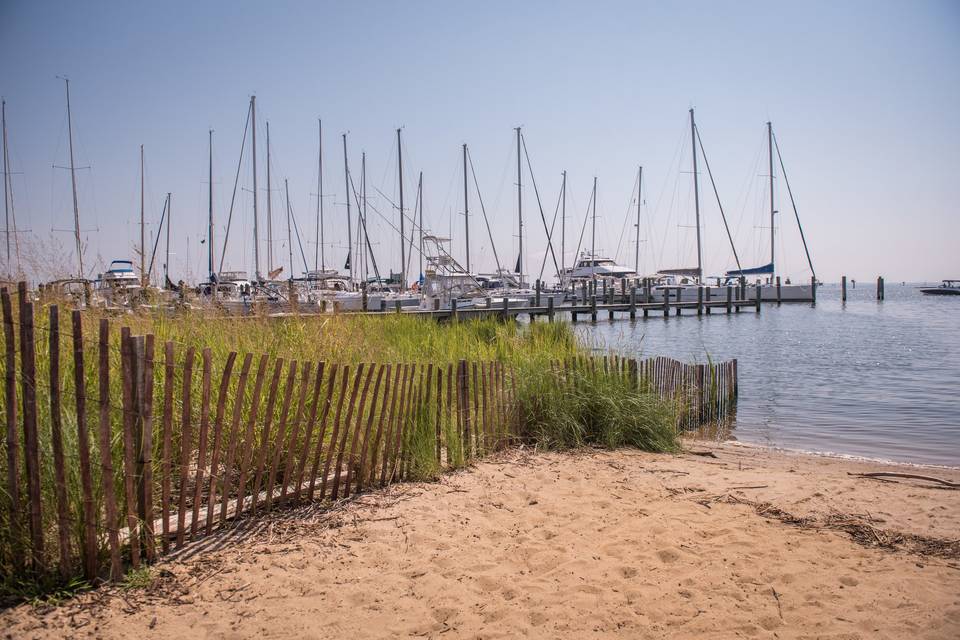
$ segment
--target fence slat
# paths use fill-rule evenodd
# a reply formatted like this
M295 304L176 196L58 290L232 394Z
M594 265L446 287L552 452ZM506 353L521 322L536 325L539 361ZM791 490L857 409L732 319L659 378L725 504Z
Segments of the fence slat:
M283 358L276 358L274 365L274 370L271 380L267 403L264 416L264 423L261 431L257 459L257 466L252 493L251 513L256 514L261 483L264 477L267 455L270 449L270 437L279 382L283 367Z
M480 418L479 387L478 367L476 362L472 362L470 383L472 394L472 404L468 408L468 416L472 410L473 420L474 444L477 457L483 455L482 448L482 424Z
M192 410L191 395L193 362L195 357L195 347L188 347L184 361L181 387L182 391L181 438L180 467L180 475L176 539L176 544L179 549L184 544L186 520L186 504L192 447Z
M0 291L0 302L2 306L5 346L5 367L4 388L7 466L7 492L10 499L9 525L14 546L15 563L22 564L23 555L20 548L22 532L22 510L20 494L19 445L17 430L16 359L16 349L14 325L10 295L5 286Z
M349 366L344 366L341 371L341 384L333 426L329 445L327 449L321 481L320 494L319 499L322 500L325 498L329 475L333 464L334 452L337 446L341 423L342 410L345 399L347 395L348 384L350 377L350 370Z
M237 353L232 351L228 355L224 368L219 388L215 415L213 423L213 440L209 473L209 488L207 497L206 526L205 531L206 535L211 535L217 504L217 484L223 479L219 469L220 461L220 453L223 436L223 421L225 413L225 406L231 380L231 376Z
M82 555L85 579L92 582L97 576L97 519L94 502L93 483L90 456L90 445L86 412L86 386L81 311L73 310L71 315L73 342L75 399L77 422L77 441L81 488L81 501L84 530L83 534Z
M266 484L265 508L268 512L272 507L276 478L283 450L288 417L297 376L298 362L294 360L288 364L288 372L286 380L280 418L277 427L277 432L274 438L273 456Z
M140 564L140 554L139 523L135 487L136 472L135 461L134 425L135 421L134 390L134 359L130 327L121 327L121 371L122 405L123 481L131 565L135 570Z
M454 423L453 408L453 391L456 385L456 380L453 368L453 363L448 363L446 371L446 412L445 410L448 437L446 438L447 460L447 465L452 468L456 463L456 459L452 457L454 449L453 444L450 440L450 435L458 432L458 423Z
M386 430L384 434L384 443L382 449L380 468L380 486L386 485L386 476L389 464L389 454L393 440L393 434L395 411L398 404L401 393L402 382L405 371L404 365L398 364L395 365L389 413L386 423Z
M155 517L153 483L154 450L153 429L154 364L155 336L149 333L143 340L141 385L142 391L139 395L141 407L141 426L142 430L140 460L143 472L142 481L142 502L144 506L144 528L146 557L150 563L156 559L156 549L154 525Z
M115 478L112 455L112 445L110 411L110 386L109 319L100 319L98 340L99 354L98 366L99 390L99 441L102 487L105 504L105 514L111 563L110 580L119 580L122 575L122 569L120 557L118 521L119 516L116 500Z
M191 540L196 538L200 515L200 510L203 486L210 421L211 376L212 370L212 353L210 348L204 348L201 353L202 363L200 421L198 437L198 449L195 476L190 535Z
M344 483L344 497L349 497L352 488L353 470L357 469L357 476L362 478L362 456L366 446L369 433L375 413L376 400L383 374L383 365L374 365L368 372L357 414L356 425L352 440L350 452L347 463L347 473ZM368 388L374 367L377 371L375 383L368 410L366 401ZM363 426L366 410L367 424L365 430ZM358 459L357 445L361 446ZM363 433L361 444L361 431Z
M173 415L174 410L173 397L176 372L175 368L174 345L173 341L167 341L164 346L164 378L163 401L163 415L161 439L161 548L163 553L168 553L170 545L170 525L171 485L171 470Z
M358 474L357 491L361 491L365 483L370 482L376 470L377 450L381 441L383 423L391 390L390 382L391 364L387 363L382 368L381 372L378 376L378 387L380 375L382 374L384 387L379 412L375 412L371 406L370 419L367 429L368 435L374 418L374 414L377 413L377 426L374 436L370 463L368 466L366 461L368 446L368 439L365 435L360 462L360 470ZM375 404L377 394L375 389L374 398Z
M320 396L325 368L325 361L320 361L316 369L314 386L311 396L311 410L305 428L304 439L298 464L293 501L298 504L301 499L306 463L317 419L320 402Z
M252 353L244 356L235 397L227 453L221 483L221 499L219 519L221 526L225 523L227 515L227 507L230 495L231 477L234 469L238 446L241 412L243 408L249 372L252 361ZM268 355L262 355L259 362L250 403L246 427L246 434L243 440L243 449L240 453L240 466L236 492L237 498L235 516L238 517L243 513L249 467L255 450L254 426L256 421L264 378L268 361Z
M327 391L323 401L323 408L318 429L317 438L317 442L314 451L313 459L309 476L309 486L306 498L308 502L313 500L320 461L322 454L325 435L334 392L338 369L338 365L334 362L330 367L329 375L327 383Z
M23 411L24 452L31 542L31 561L38 572L42 572L45 565L44 550L44 536L42 519L39 447L37 428L36 382L36 360L34 336L34 312L33 303L27 302L26 283L22 282L18 284L18 293L20 312L21 391Z
M65 579L69 577L71 560L70 539L70 526L69 509L67 499L66 474L63 445L60 362L60 335L59 306L51 305L48 310L49 322L49 376L51 443L54 465L54 487L57 513L58 533L59 569L61 577Z
M342 435L339 443L334 471L334 478L331 493L331 500L337 501L344 454L346 447L346 443L351 430L351 425L360 383L365 366L363 362L356 367L355 380L348 403L347 414L344 422ZM372 367L366 367L366 374L364 386L364 392L369 384L372 371Z
M290 435L287 446L286 458L284 463L282 483L279 504L283 505L286 501L288 483L295 478L295 469L293 465L294 455L298 445L300 426L303 420L303 414L312 371L312 363L307 362L302 367L300 388L297 406L293 423L290 430Z
M436 460L438 467L442 464L442 446L443 442L442 427L442 403L443 367L438 365L437 369L436 386L436 412L435 416Z

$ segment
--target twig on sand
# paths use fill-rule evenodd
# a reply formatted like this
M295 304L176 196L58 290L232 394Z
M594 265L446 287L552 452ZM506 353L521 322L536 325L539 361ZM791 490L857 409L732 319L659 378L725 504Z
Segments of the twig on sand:
M960 489L960 483L956 483L930 476L893 472L882 472L860 473L848 472L848 475L852 476L875 479L888 478L897 478L914 479L937 483L946 487L953 489Z
M730 487L729 491L730 490L758 489L766 488L770 485L749 485L747 486L738 486Z
M772 593L777 603L779 615L780 619L783 620L783 616L781 602L778 594L775 588L771 587Z
M710 451L699 451L689 450L684 453L698 456L714 458L718 458L717 457L714 452Z

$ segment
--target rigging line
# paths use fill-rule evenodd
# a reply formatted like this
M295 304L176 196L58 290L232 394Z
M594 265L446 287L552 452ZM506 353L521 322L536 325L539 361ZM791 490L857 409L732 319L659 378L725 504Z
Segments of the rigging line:
M390 204L394 209L398 209L400 207L374 185L374 190ZM417 221L409 215L403 214L405 215L405 219L411 223L413 229L420 228ZM368 206L372 208L386 221L383 213L375 209L373 205L370 204L368 199ZM391 228L399 233L398 227L391 225Z
M498 276L501 273L502 269L497 252L491 229L476 175L472 159L472 155L468 147L467 152L468 160L482 214L491 244L492 249L497 267Z
M799 217L798 212L787 176L776 136L777 135L773 134L774 144L778 157L784 179L795 215L806 255L813 279L816 278L815 272Z
M161 233L167 211L168 199L165 197L160 222L158 226L156 237L151 255L149 266L147 273L147 281L149 282L152 275L152 271ZM169 224L168 220L167 224Z
M412 260L413 242L416 230L412 228L410 236L409 248L407 255L406 267L403 273L409 274ZM417 194L415 200L415 205L412 216L413 220L417 220L417 216L420 207L421 191L422 183L418 182L417 189Z
M733 240L727 221L710 166L707 159L707 155L703 147L702 140L699 133L699 128L695 126L695 132L697 137L697 141L700 147L706 169L708 173L723 221L724 225L738 269L742 271L741 265Z
M301 254L303 260L305 272L309 271L305 254L298 226L292 205L288 203L289 214L291 218ZM295 276L291 273L290 276L291 279Z
M376 206L372 204L368 200L368 207L374 211L381 219L384 223L388 225L394 232L399 233L399 228L381 212L379 210ZM420 228L418 224L415 228ZM417 249L419 253L419 248L417 248Z
M555 224L560 208L561 200L563 196L563 190L561 186L561 189L558 193L558 198L550 229L551 237L555 229ZM539 274L539 279L542 281L545 268L546 258L546 253L545 251L543 258ZM562 274L558 270L557 277L562 279Z
M374 269L374 272L378 282L382 281L375 255L372 248L367 230L366 221L366 217L363 213L355 185L352 178L352 173L349 177L351 189L353 193L355 202L358 208L358 216L362 223L364 240Z
M637 178L634 182L631 191L630 201L628 202L627 209L624 219L624 223L622 227L620 237L618 241L616 252L614 255L614 260L619 263L619 254L622 247L623 241L626 236L626 230L633 211L633 201L632 197L633 193L633 188L636 187L639 179L639 173ZM638 202L640 198L640 195L638 191Z
M538 189L526 145L525 138L521 132L520 136L531 179L532 184L534 188L536 198L544 229L547 234L547 239L548 247L554 263L556 271L560 273L559 263L557 262L552 243L551 234L547 227L545 215L543 211Z
M234 208L235 200L240 172L242 167L243 155L249 127L252 104L252 101L248 109L237 168L230 204L226 229L223 242L223 248L218 271L222 271L224 263L225 257Z

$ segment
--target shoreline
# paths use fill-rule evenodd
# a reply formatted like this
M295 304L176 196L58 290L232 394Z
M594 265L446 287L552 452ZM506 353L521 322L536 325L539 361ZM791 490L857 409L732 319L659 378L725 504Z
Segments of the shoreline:
M157 637L195 635L213 637L491 637L584 635L682 638L704 634L731 637L951 638L960 630L960 492L909 479L881 480L849 475L904 466L777 451L759 446L686 440L684 454L586 449L556 454L512 449L428 483L400 484L322 509L317 504L280 512L252 526L235 526L154 567L149 587L126 590L116 585L78 596L58 607L36 609L23 605L0 613L0 624L16 637ZM960 483L960 470L937 470L943 479Z
M747 448L758 448L785 455L795 455L819 457L882 465L924 469L923 468L950 471L960 471L960 465L946 465L931 463L910 462L852 454L838 452L800 449L744 441L732 438L721 441L710 441L714 444L728 444L732 446L741 446ZM695 440L684 440L691 442L698 442Z

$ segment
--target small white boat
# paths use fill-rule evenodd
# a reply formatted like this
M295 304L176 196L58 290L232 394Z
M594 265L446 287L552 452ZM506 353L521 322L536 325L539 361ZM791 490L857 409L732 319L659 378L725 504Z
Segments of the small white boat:
M937 295L941 296L946 295L960 295L960 280L943 280L940 286L934 287L925 287L920 289L921 293L927 295Z

